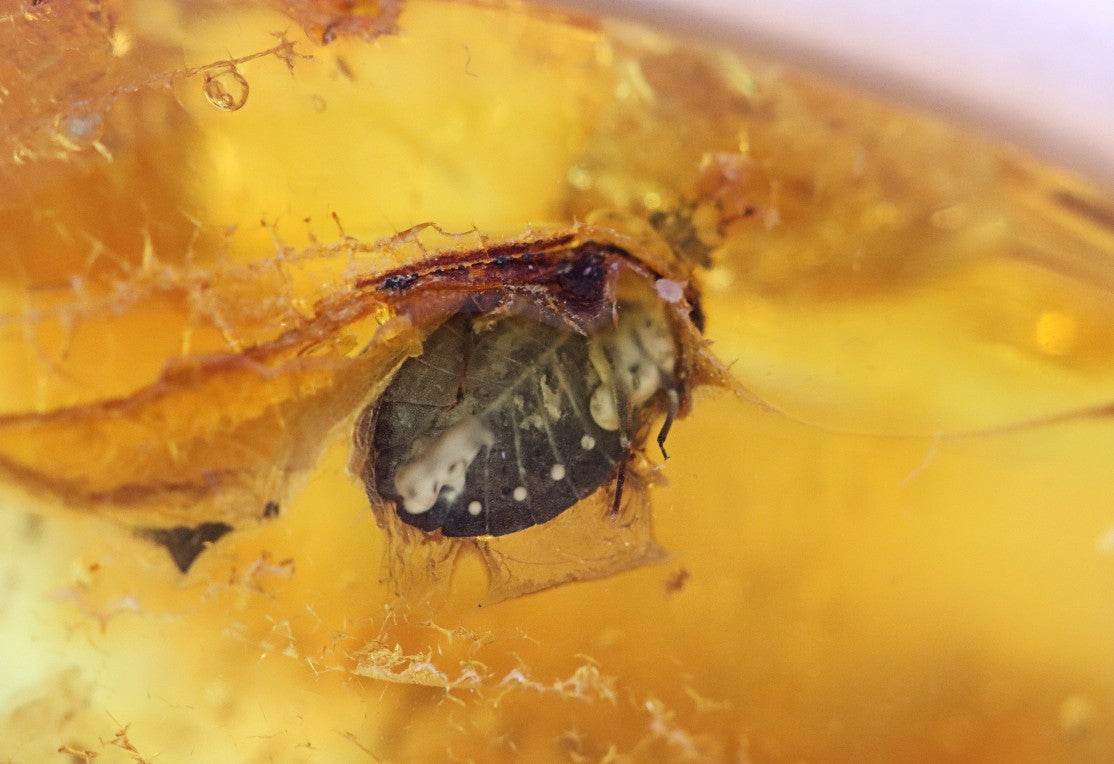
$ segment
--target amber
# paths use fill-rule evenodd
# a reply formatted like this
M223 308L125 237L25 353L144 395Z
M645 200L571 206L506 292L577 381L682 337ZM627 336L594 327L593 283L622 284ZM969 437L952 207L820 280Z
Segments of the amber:
M517 4L454 2L27 2L0 10L0 752L12 761L440 761L1109 761L1114 756L1114 515L1108 498L1114 431L1114 202L1106 191L991 140L747 55L678 42L662 32ZM645 498L664 560L488 605L484 560L463 547L449 561L393 541L350 469L355 417L420 336L385 332L391 305L351 298L370 277L425 257L589 226L634 238L646 258L664 246L694 264L711 353L729 368L740 394L708 384L669 435L669 461L650 458ZM234 516L238 528L205 550L186 574L137 527L211 522Z

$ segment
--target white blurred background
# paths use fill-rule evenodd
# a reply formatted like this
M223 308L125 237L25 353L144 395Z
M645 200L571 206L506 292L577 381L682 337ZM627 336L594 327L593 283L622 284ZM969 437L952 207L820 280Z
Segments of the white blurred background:
M599 13L630 16L689 35L763 53L796 66L823 71L883 98L933 110L947 118L992 133L1114 189L1114 4L1106 0L743 0L547 0Z

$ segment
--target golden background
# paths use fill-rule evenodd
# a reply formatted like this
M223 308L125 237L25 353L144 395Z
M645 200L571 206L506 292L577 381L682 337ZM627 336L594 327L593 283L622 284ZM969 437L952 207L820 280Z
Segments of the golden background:
M634 27L498 4L408 2L390 31L394 3L360 4L348 15L309 3L14 3L0 21L3 151L0 165L0 454L23 453L44 413L135 396L167 367L209 353L234 355L277 336L364 274L416 255L380 242L421 222L498 236L585 219L602 208L644 216L695 201L694 225L715 266L700 271L712 350L770 408L707 389L671 434L665 484L651 489L656 537L672 556L662 563L481 608L484 570L473 556L460 560L449 599L420 619L392 601L381 563L384 542L360 486L346 474L351 435L338 428L295 475L280 519L240 529L206 551L187 575L120 523L70 505L8 470L0 503L0 760L319 761L378 760L1109 761L1114 754L1114 511L1108 497L1114 434L1106 408L1114 398L1114 204L1095 188L986 141L763 63L686 46ZM251 402L220 408L200 394L183 398L174 420L222 423ZM64 452L37 458L81 465L86 452L76 436ZM90 444L89 454L111 454L112 442ZM116 468L90 457L89 475ZM250 451L255 442L213 445Z

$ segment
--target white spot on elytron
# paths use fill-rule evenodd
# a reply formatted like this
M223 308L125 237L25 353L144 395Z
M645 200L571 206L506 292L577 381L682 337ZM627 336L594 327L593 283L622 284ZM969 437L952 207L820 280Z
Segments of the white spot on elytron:
M580 445L583 450L590 450L594 448L596 444L594 437L586 434L581 438Z
M563 480L566 474L566 468L561 464L554 464L550 471L550 476L552 480L557 481Z
M443 493L448 502L454 501L464 489L467 469L483 447L490 447L494 442L494 434L475 416L467 416L446 430L430 445L398 468L395 475L395 487L402 500L403 509L410 514L421 514L430 510Z
M478 516L482 512L483 508L481 503L477 500L473 500L468 504L467 510L471 516Z
M512 495L515 501L522 502L527 498L527 492L526 488L522 486L517 486L514 490Z

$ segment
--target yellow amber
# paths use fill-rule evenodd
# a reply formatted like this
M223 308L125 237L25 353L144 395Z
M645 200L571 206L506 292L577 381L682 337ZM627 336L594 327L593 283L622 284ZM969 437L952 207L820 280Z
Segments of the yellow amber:
M1108 761L1114 757L1114 515L1108 496L1114 440L1114 201L1095 187L978 137L764 62L696 48L633 26L511 5L413 0L401 3L209 2L116 0L102 3L25 3L0 20L0 200L0 752L14 761L49 761L61 753L103 761L595 761ZM375 305L312 348L302 376L253 377L245 354L300 326L357 280L454 240L425 230L415 242L394 236L424 222L493 239L580 222L615 208L635 217L688 209L689 245L713 261L698 270L712 350L752 396L701 388L690 416L674 425L662 482L648 494L664 562L483 607L485 568L472 553L457 558L450 592L431 605L394 599L382 560L386 540L349 468L354 392L327 414L289 404L338 385L340 363L359 365L386 309ZM64 492L133 469L146 515L206 520L228 503L161 505L166 474L218 471L233 463L260 473L235 499L264 486L282 491L282 516L228 534L180 575L164 550L133 535L138 519ZM180 384L138 425L121 414L170 369ZM17 462L68 476L51 483Z

